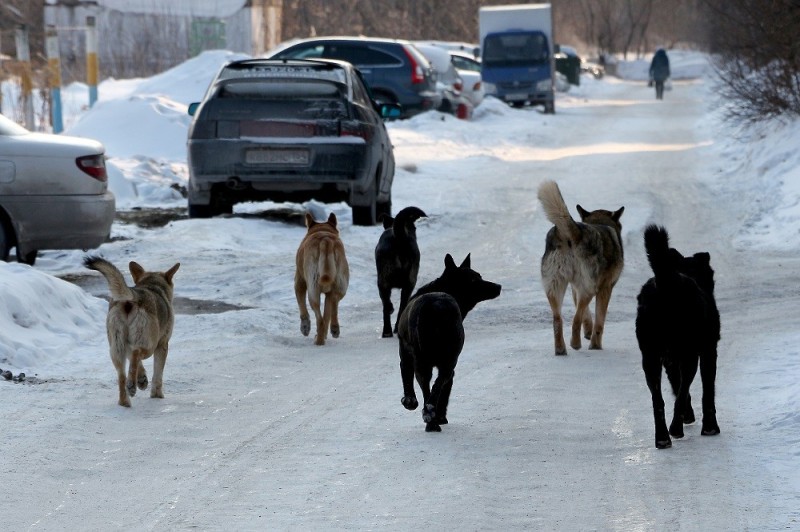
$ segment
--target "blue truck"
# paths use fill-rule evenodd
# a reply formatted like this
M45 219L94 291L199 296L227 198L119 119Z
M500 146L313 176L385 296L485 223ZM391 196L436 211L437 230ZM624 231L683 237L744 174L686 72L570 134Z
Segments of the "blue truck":
M551 114L555 112L553 24L551 4L527 4L480 7L479 12L480 52L482 65L481 72L486 95L492 95L514 106L533 105L543 105L545 113Z

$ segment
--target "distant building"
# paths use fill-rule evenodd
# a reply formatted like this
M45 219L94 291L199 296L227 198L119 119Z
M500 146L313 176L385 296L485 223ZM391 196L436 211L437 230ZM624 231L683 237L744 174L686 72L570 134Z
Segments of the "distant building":
M205 50L224 49L256 56L262 55L280 42L282 0L45 0L44 19L46 25L54 25L58 29L62 66L78 80L85 67L85 29L87 17L94 16L97 31L98 44L97 48L101 77L126 77L151 75L169 68Z

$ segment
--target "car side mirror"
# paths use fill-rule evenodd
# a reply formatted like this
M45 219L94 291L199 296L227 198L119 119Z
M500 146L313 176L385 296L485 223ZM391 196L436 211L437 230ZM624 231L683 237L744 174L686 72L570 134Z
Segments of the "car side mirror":
M199 102L195 102L190 104L189 105L187 111L190 116L194 116L199 106Z
M402 112L402 108L400 104L394 103L381 103L379 107L380 114L382 118L387 118L392 119L401 117Z

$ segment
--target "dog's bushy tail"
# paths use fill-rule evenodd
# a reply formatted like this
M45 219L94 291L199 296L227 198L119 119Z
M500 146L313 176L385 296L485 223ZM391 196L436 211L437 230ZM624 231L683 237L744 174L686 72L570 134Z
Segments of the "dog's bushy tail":
M87 256L84 260L84 265L88 268L100 272L106 279L108 283L112 301L130 301L135 299L133 291L128 287L122 274L113 264L102 258L95 256Z
M669 280L675 273L674 267L671 262L669 247L669 236L666 228L653 225L648 225L645 230L644 235L644 244L646 253L657 284L663 284Z
M538 197L549 221L556 226L558 232L562 237L577 240L580 232L577 224L571 216L562 196L559 188L556 182L548 180L541 183L538 189Z
M333 241L328 238L323 238L320 243L318 260L319 282L323 292L327 292L336 277L336 273L335 247Z

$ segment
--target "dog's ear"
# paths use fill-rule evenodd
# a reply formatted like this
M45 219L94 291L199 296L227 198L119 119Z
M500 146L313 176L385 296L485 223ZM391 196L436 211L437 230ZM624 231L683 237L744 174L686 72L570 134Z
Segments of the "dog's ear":
M612 219L615 221L619 221L622 215L624 210L624 206L622 207L613 213Z
M466 268L471 269L471 255L469 252L460 266L460 268Z
M172 283L172 279L174 275L180 267L180 263L176 263L173 267L168 270L164 275L167 280L170 284Z
M590 214L590 212L586 210L579 204L577 204L576 207L577 210L582 219L583 219Z
M139 282L146 272L143 267L134 261L129 262L129 269L135 283Z
M328 216L327 223L329 224L336 229L337 225L337 219L334 213L330 213L329 218Z
M451 269L455 269L456 267L454 260L450 254L448 253L445 258L445 265L446 271Z
M313 217L310 213L306 212L305 217L305 224L307 228L311 227L316 223Z

